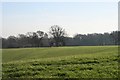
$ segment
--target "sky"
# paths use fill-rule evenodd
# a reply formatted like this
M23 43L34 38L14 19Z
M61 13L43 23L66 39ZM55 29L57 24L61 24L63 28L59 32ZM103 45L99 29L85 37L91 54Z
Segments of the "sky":
M4 2L2 5L2 37L7 37L11 35L15 35L16 36L19 34L24 34L28 32L35 32L39 30L49 33L48 32L51 26L56 25L58 25L66 30L68 36L73 36L76 34L98 33L101 33L114 31L118 29L118 3L116 2Z

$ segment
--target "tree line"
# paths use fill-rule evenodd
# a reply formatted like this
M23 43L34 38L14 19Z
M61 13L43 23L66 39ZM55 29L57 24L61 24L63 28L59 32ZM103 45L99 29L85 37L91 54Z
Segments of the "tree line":
M67 36L65 29L64 29L61 27L57 25L55 25L50 27L49 33L46 33L42 31L30 32L25 33L27 34L20 34L16 37L14 36L10 36L7 38L0 38L0 41L2 41L2 48L15 48L32 47L45 47L58 46L56 47L61 46L94 46L111 45L118 45L120 40L119 31L114 31L110 33L102 33L104 34L100 33L86 34L76 34L75 36L71 37Z

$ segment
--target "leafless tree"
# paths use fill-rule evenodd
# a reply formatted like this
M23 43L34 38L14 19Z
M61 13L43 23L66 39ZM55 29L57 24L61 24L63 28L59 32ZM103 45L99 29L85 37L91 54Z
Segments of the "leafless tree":
M57 25L53 25L55 26L51 26L49 33L51 34L55 42L54 42L56 46L64 45L64 38L66 34L65 31L66 30L62 28Z

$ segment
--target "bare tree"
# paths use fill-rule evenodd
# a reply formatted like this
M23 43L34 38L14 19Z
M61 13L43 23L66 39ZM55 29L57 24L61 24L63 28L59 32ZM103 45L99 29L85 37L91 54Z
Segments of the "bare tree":
M53 25L55 26L51 26L49 33L51 34L54 40L54 42L56 46L65 45L64 40L65 34L66 36L65 29L62 28L57 25Z

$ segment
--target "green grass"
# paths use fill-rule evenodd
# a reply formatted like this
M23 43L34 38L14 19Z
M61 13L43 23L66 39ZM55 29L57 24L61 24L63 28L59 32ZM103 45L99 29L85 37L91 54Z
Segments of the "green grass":
M117 78L118 76L118 58L119 60L118 51L118 47L116 46L81 46L79 47L61 47L43 48L29 48L11 49L3 49L2 58L3 56L3 74L2 72L3 78Z

